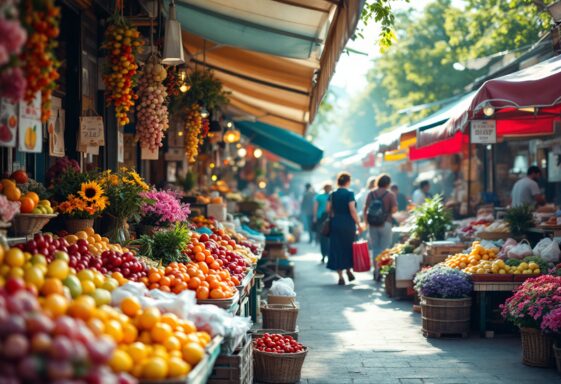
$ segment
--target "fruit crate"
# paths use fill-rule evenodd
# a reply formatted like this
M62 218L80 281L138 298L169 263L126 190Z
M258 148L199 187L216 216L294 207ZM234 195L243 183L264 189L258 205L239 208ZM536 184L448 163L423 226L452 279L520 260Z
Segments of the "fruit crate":
M207 383L220 352L220 346L223 340L222 336L215 336L206 349L205 356L186 377L162 380L140 380L138 384L203 384Z
M241 297L249 296L252 287L253 287L254 283L255 271L254 269L250 269L246 276L244 278L240 283L240 285L236 287Z
M461 243L439 242L425 242L425 253L423 256L423 265L435 265L446 260L447 257L461 252L467 248L465 244Z
M515 275L511 274L472 274L471 277L473 282L513 282L514 280Z
M253 381L253 354L252 341L250 337L246 334L242 346L236 350L232 355L219 355L213 367L212 373L208 380L207 384L251 384Z
M203 305L208 304L215 305L226 310L231 311L239 304L240 296L239 291L238 293L237 289L233 297L225 299L203 299L205 300L198 299L196 304Z

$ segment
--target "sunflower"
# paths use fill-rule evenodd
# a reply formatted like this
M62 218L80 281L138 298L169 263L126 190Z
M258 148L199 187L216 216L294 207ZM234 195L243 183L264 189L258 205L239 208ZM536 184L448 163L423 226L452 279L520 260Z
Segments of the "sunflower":
M91 181L81 184L81 189L78 193L84 200L89 202L93 202L99 199L103 195L104 191L102 187L98 183L94 181Z
M149 187L140 176L136 171L130 171L130 174L138 186L139 186L144 190L148 190L149 188Z

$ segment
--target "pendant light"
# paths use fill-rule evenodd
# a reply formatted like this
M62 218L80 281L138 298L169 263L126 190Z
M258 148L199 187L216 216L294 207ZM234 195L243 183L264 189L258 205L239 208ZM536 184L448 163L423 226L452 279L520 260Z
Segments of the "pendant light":
M171 0L169 7L168 17L166 21L165 33L164 48L162 63L164 64L173 66L185 63L182 39L181 25L176 18L176 13L174 1Z

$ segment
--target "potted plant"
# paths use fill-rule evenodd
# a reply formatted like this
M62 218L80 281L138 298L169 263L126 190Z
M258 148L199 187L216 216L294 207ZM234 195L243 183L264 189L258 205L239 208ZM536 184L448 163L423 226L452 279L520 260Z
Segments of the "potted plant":
M470 275L461 271L440 265L420 272L414 277L414 287L421 299L422 329L425 336L439 337L444 334L460 334L466 338L470 329L471 297L473 286Z
M108 170L102 174L101 182L109 201L109 205L106 211L107 215L111 219L107 236L111 242L116 243L123 244L130 239L128 220L131 219L138 221L140 216L141 208L144 203L145 199L142 194L150 189L148 185L136 171L123 167L119 171L115 172Z
M509 225L512 235L515 239L520 240L524 237L526 230L534 226L533 212L534 210L531 206L527 205L523 205L518 207L513 207L507 210L505 217L505 220Z
M436 195L434 198L430 199L415 209L413 213L414 217L413 228L413 233L414 237L422 241L429 241L444 240L445 238L446 232L452 229L452 217L450 211L444 206L442 196Z
M183 223L176 223L174 227L170 229L162 229L158 230L151 235L143 235L138 239L130 243L139 247L139 254L154 260L165 266L172 262L188 262L189 259L183 252L189 243L190 239L190 235L187 225Z
M507 299L505 303L502 307L502 313L503 317L520 328L523 352L523 363L530 366L534 366L545 367L550 365L552 361L552 346L553 340L551 336L544 334L541 330L542 322L545 316L557 308L561 306L561 277L555 276L545 275L532 279L528 279L519 287L515 290L514 295Z
M541 328L544 333L550 335L553 339L553 348L556 365L558 372L561 373L561 307L552 310L551 312L544 316L541 324Z
M68 194L67 198L57 206L57 210L64 215L66 228L69 232L73 233L93 227L94 219L100 215L106 208L108 204L108 200L103 189L98 182L92 180L80 184L79 190L75 193Z
M155 189L140 193L144 199L140 214L141 218L139 228L141 233L150 234L159 228L168 228L178 222L185 222L190 214L189 204L185 204L180 201L180 194L171 190L163 190L159 191Z

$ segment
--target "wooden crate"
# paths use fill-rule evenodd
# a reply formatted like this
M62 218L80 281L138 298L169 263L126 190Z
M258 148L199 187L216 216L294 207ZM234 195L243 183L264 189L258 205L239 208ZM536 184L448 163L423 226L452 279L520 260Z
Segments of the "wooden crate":
M211 375L208 380L207 384L251 384L253 381L253 353L251 337L246 336L243 345L231 355L220 355L216 361Z
M447 257L461 252L468 247L463 243L451 244L442 244L427 242L425 244L426 248L426 252L423 256L423 265L435 265L446 260Z

